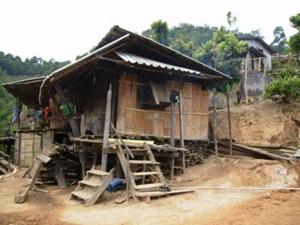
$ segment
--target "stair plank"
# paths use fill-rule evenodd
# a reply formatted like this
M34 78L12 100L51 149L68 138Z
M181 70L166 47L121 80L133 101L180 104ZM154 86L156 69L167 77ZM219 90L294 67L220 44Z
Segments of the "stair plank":
M145 164L154 165L158 165L161 163L157 162L148 160L129 160L129 163L132 164Z
M108 173L104 171L98 170L90 170L86 172L88 172L88 174L91 174L100 176L104 176L108 175Z
M147 150L148 149L140 148L133 148L135 149L130 149L130 151L135 152L135 151L138 152L146 152Z
M92 194L90 193L88 193L84 191L75 191L71 192L71 194L85 201L91 198L92 196Z
M194 192L194 190L172 190L168 192L157 191L141 192L135 192L135 195L138 197L148 197L146 196L153 197L157 197L171 195L179 194L188 193Z
M158 188L162 186L164 186L164 184L162 183L152 183L148 184L136 185L135 189L139 190L146 189L151 189Z
M87 180L82 180L84 181L80 181L80 184L86 185L92 187L99 187L100 186L102 182L101 181L97 182L95 182Z
M158 172L154 171L152 172L137 172L132 174L135 176L141 176L154 175L158 175Z

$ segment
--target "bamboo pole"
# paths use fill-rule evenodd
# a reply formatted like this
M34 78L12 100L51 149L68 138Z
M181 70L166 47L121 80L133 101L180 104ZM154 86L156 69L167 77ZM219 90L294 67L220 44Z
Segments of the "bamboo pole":
M112 85L110 82L109 87L107 94L106 109L105 117L105 121L103 137L102 155L101 162L101 170L106 171L107 169L107 156L108 158L106 151L108 147L109 137L110 128L111 120L111 110L112 92Z
M227 108L228 123L229 139L229 150L231 156L232 154L232 137L231 122L230 104L229 99L229 91L226 92Z

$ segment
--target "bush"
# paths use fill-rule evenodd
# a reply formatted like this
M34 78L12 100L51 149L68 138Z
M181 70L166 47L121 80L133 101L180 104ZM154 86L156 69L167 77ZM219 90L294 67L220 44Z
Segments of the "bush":
M300 79L299 75L295 69L287 67L276 74L275 73L274 78L265 88L264 96L269 99L271 99L275 96L280 96L288 100L291 99L295 99L300 97Z

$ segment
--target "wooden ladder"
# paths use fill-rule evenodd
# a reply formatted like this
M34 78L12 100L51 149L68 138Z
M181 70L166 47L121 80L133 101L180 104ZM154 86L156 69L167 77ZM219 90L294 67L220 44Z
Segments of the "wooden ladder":
M160 164L161 163L157 162L151 150L150 146L146 143L141 147L127 145L123 142L117 144L117 154L121 165L127 180L129 180L130 189L133 195L137 197L151 197L155 192L155 196L156 195L167 192L170 190L168 186L165 178L161 171Z
M71 194L71 199L77 199L82 201L85 205L85 206L89 206L94 205L101 195L105 190L109 184L113 176L113 170L115 169L110 170L110 172L105 172L101 170L94 169L90 169L92 170L87 171L87 174L82 181L80 181L76 189Z

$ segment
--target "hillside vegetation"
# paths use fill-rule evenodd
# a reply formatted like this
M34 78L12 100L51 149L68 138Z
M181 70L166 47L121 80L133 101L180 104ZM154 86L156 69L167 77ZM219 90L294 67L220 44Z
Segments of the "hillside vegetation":
M0 135L3 135L7 131L9 131L14 107L15 105L15 98L8 93L2 86L3 83L5 83L23 79L39 75L44 75L48 74L57 69L69 63L68 61L62 62L58 62L52 59L47 61L41 58L35 57L35 56L29 59L22 60L19 56L14 56L11 54L6 54L0 51Z

